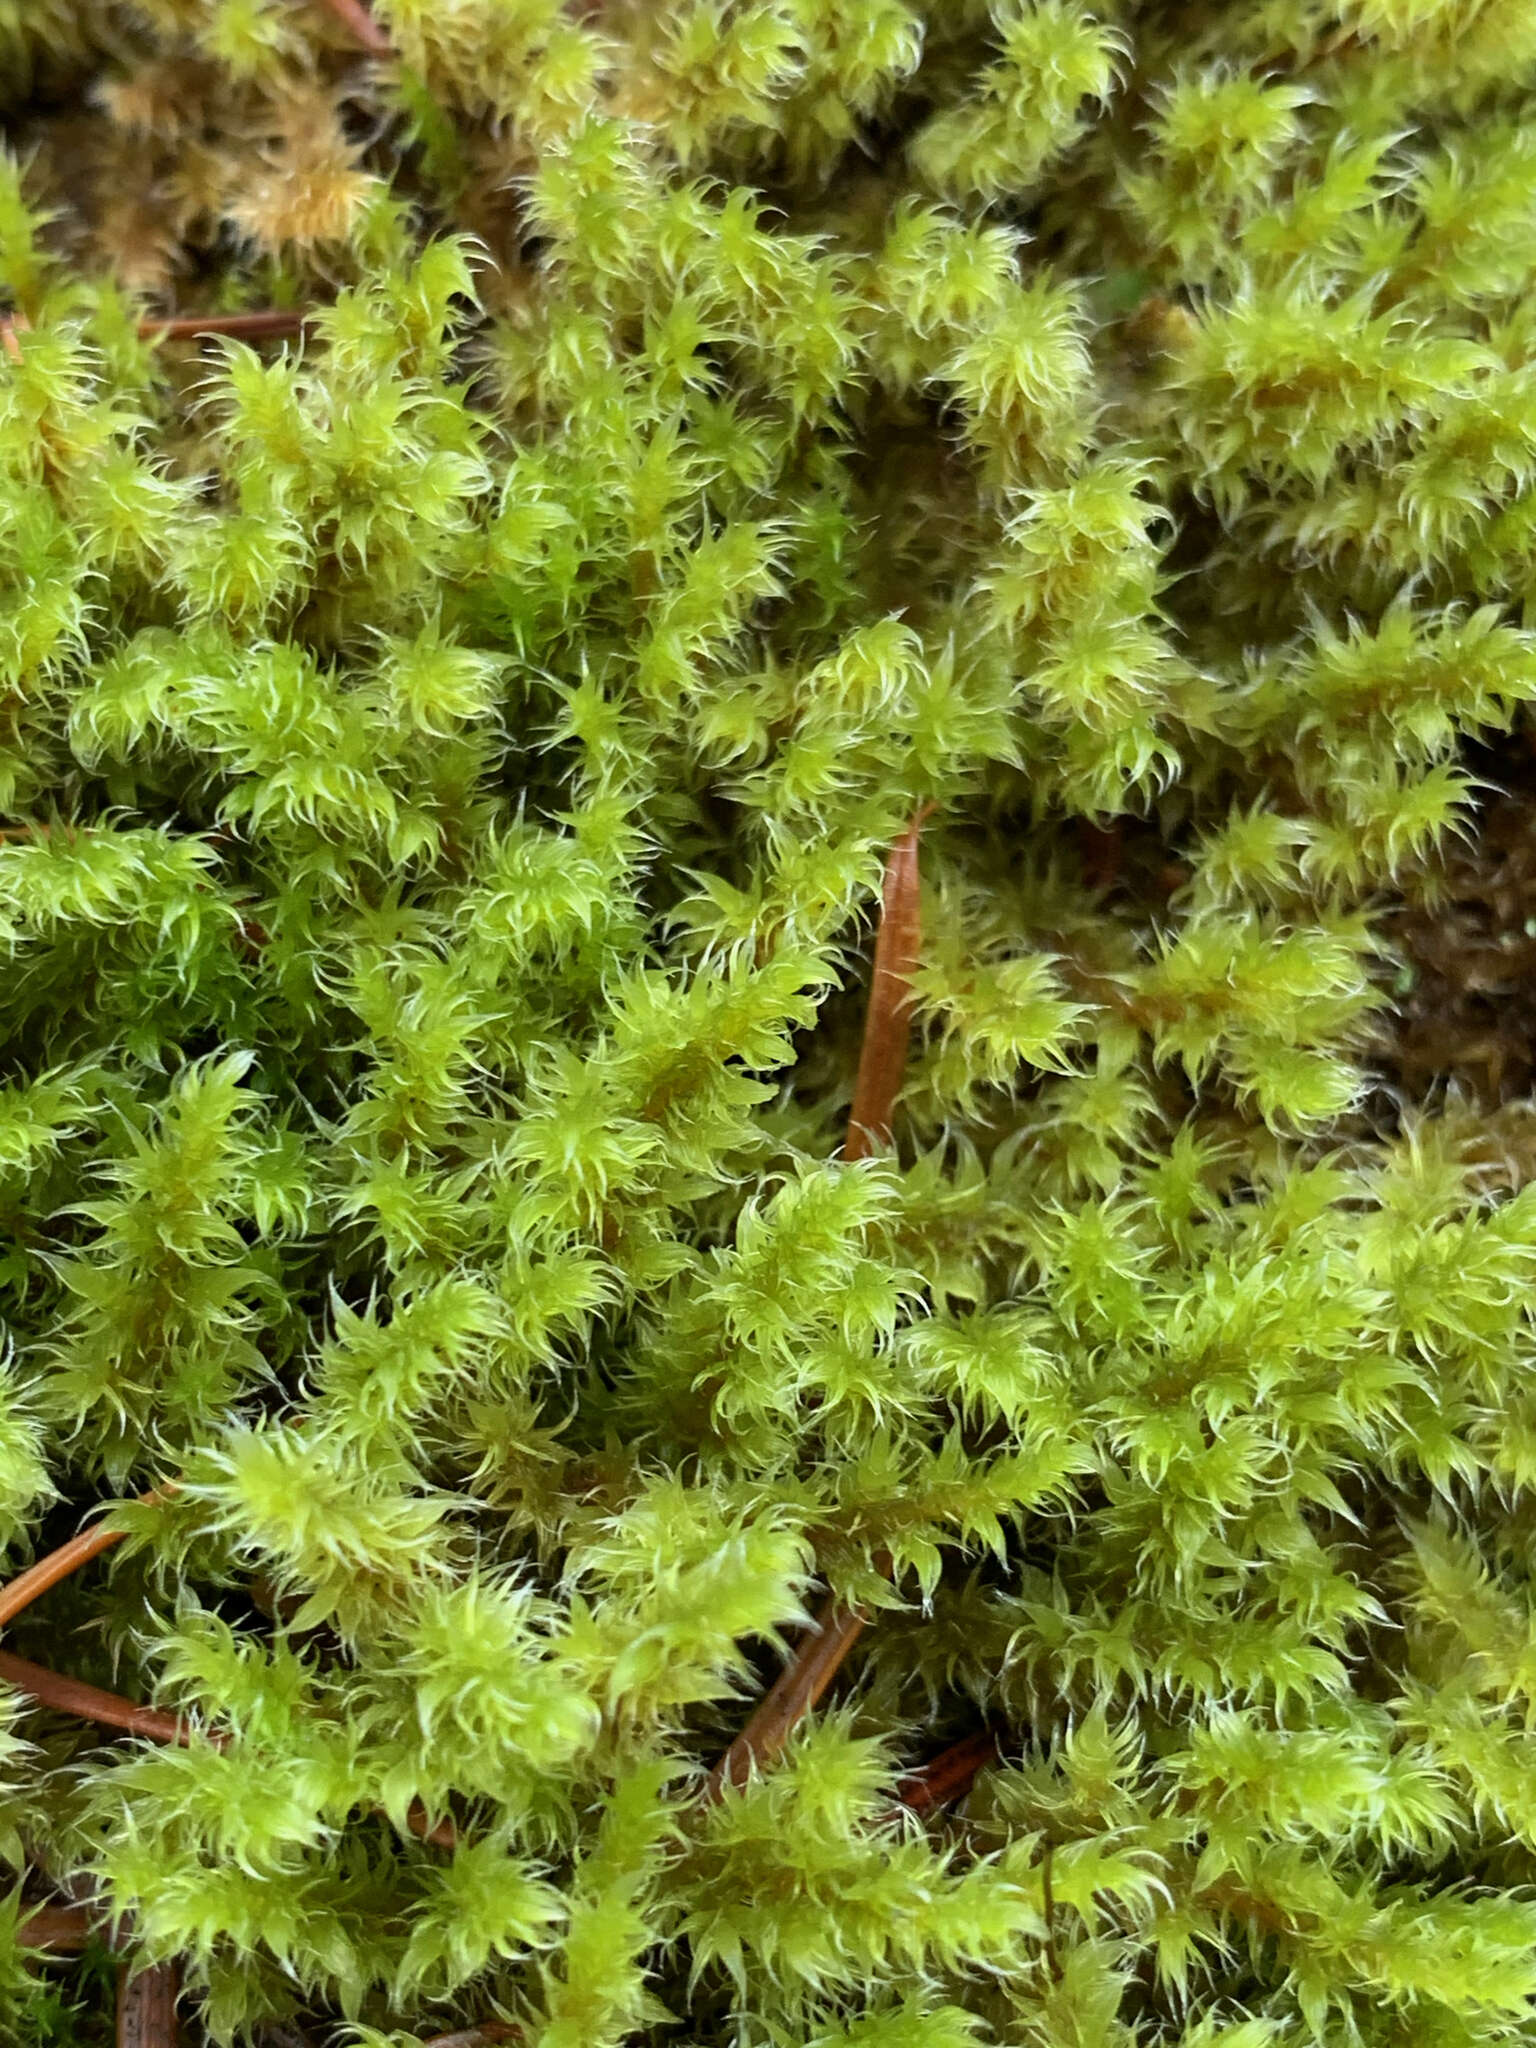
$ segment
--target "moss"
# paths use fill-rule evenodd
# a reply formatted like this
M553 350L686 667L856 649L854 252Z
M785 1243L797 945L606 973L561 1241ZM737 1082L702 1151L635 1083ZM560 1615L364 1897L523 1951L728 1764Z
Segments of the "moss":
M116 1545L13 1619L20 1671L0 1767L0 1845L30 1901L88 1883L136 1962L176 1962L194 2039L397 2043L494 2021L542 2048L741 2041L756 2048L1501 2043L1535 2027L1533 1184L1523 797L1536 652L1531 613L1536 53L1528 7L1478 0L1160 8L1054 0L381 0L377 17L290 0L157 0L132 11L0 7L9 153L0 163L0 918L1 1532L13 1572L109 1503ZM10 1916L0 1946L10 2030L65 2041L70 2025ZM108 1735L67 1710L59 1673L182 1717L176 1743ZM839 1668L812 1714L772 1681L823 1600Z

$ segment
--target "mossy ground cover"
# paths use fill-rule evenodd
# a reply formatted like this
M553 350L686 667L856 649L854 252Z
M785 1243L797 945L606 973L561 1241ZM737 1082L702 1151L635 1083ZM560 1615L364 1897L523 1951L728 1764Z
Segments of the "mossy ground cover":
M1536 2040L1536 725L1536 13L1527 0L993 0L95 0L0 0L0 1314L0 1532L8 1581L90 1526L103 1538L1 1600L1 2037L37 2048L168 2041L167 1984L187 2043L394 2048L440 2036L572 2048L1478 2048Z

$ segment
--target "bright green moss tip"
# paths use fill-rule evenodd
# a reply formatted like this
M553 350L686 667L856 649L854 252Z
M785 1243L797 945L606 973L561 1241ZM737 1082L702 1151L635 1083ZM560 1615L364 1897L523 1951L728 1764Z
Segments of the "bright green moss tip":
M1529 790L1536 677L1536 11L1527 0L584 0L378 0L374 52L321 0L0 1L0 1315L0 1579L116 1501L126 1540L21 1614L3 1649L185 1720L181 1744L123 1736L0 1689L0 2043L88 2048L109 2038L112 1970L28 1950L25 1914L93 1888L134 1965L175 1963L191 2046L391 2048L496 2021L529 2048L1462 2048L1536 2042L1536 1212L1529 1016L1510 993L1536 918L1536 828L1487 826L1492 789ZM926 805L912 1048L890 1144L844 1159L886 855ZM783 1752L711 1806L696 1795L823 1598L859 1603L869 1625ZM303 333L157 338L146 318L304 311ZM912 1774L988 1727L998 1756L924 1804ZM1447 1004L1484 1002L1472 1049L1414 995L1432 952Z

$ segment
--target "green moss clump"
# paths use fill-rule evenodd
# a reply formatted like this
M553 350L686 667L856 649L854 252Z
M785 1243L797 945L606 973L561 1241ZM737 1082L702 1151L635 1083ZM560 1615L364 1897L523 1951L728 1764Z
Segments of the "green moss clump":
M1525 0L1105 0L379 0L380 52L301 0L144 0L134 9L1 3L0 277L13 317L0 370L0 1533L12 1571L109 1502L125 1541L16 1619L8 1650L185 1718L184 1743L124 1739L5 1694L0 1841L19 1890L0 1926L0 1994L13 2038L69 2039L67 2002L17 1938L23 1899L94 1883L134 1961L178 1964L193 2039L389 2047L498 2018L532 2048L1484 2047L1536 2038L1536 1169L1524 1011L1471 1019L1441 1058L1414 995L1445 895L1478 903L1479 990L1529 949L1529 827L1507 819L1488 884L1466 882L1489 785L1528 789L1536 624L1536 13ZM843 1158L885 857L921 807L924 933L910 1062L890 1143ZM871 1617L827 1697L774 1760L711 1806L694 1796L824 1593ZM167 338L146 318L304 308L302 339ZM999 1759L924 1812L911 1774L986 1726Z

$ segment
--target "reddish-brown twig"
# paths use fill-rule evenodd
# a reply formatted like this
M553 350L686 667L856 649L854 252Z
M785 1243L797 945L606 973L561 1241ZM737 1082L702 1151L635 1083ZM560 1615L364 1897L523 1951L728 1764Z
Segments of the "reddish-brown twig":
M44 1705L157 1741L176 1742L186 1740L186 1726L179 1718L145 1707L0 1651L0 1676ZM123 1533L99 1525L76 1536L0 1588L0 1627L7 1623L49 1589L122 1539ZM407 1814L407 1827L431 1846L452 1850L458 1838L451 1819L429 1825L425 1809L415 1802ZM159 1504L175 1489L174 1483L139 1497L143 1504ZM228 1738L210 1730L208 1739L221 1747Z
M195 1726L176 1715L145 1706L0 1650L0 1682L8 1683L40 1704L53 1710L151 1740L171 1744L188 1742ZM458 1836L450 1819L429 1825L426 1809L416 1801L405 1817L410 1831L434 1847L453 1849ZM205 1738L216 1748L226 1748L231 1738L224 1730L204 1729Z
M467 2029L437 2036L422 2044L422 2048L486 2048L486 2044L505 2042L517 2038L522 2030L508 2023L489 2021Z
M905 1070L910 1032L911 977L918 965L921 951L920 832L933 806L923 806L897 843L887 861L866 1019L844 1158L858 1161L890 1140L893 1109Z
M374 56L387 57L393 55L393 48L387 35L361 0L322 0L336 21L340 22L361 46Z
M167 1961L136 1972L125 1962L118 1973L116 2048L176 2048L178 2033L177 1999L179 1986L177 1965Z
M121 1541L125 1532L98 1525L82 1532L0 1587L0 1628L42 1595L77 1570ZM173 1488L150 1491L139 1498L146 1505L159 1505Z
M298 334L312 316L306 311L263 309L229 314L199 314L147 317L139 322L137 331L141 339L182 339L208 335L222 335L240 338L278 337Z
M926 804L918 811L888 857L860 1062L843 1157L852 1162L863 1158L890 1138L892 1113L905 1069L910 1032L911 980L921 953L920 833L934 806ZM819 1700L864 1627L863 1619L843 1600L829 1601L785 1668L709 1775L701 1794L705 1804L716 1802L727 1785L737 1785L781 1752L797 1725Z
M96 1918L83 1906L42 1906L18 1926L17 1939L21 1946L56 1953L77 1953L87 1946Z
M304 310L262 309L230 314L199 314L145 317L136 326L139 339L184 339L207 335L227 335L239 338L285 337L300 333L312 316ZM29 324L19 316L0 314L0 346L14 364L24 360L18 336Z
M929 1813L965 1795L981 1770L998 1758L999 1748L996 1733L989 1729L976 1732L952 1745L917 1771L902 1780L898 1788L898 1800L903 1807L920 1815Z
M171 1744L187 1742L194 1726L175 1715L137 1704L125 1698L0 1650L0 1680L24 1693L44 1707L155 1741ZM224 1747L229 1737L211 1729L206 1738L217 1747Z

